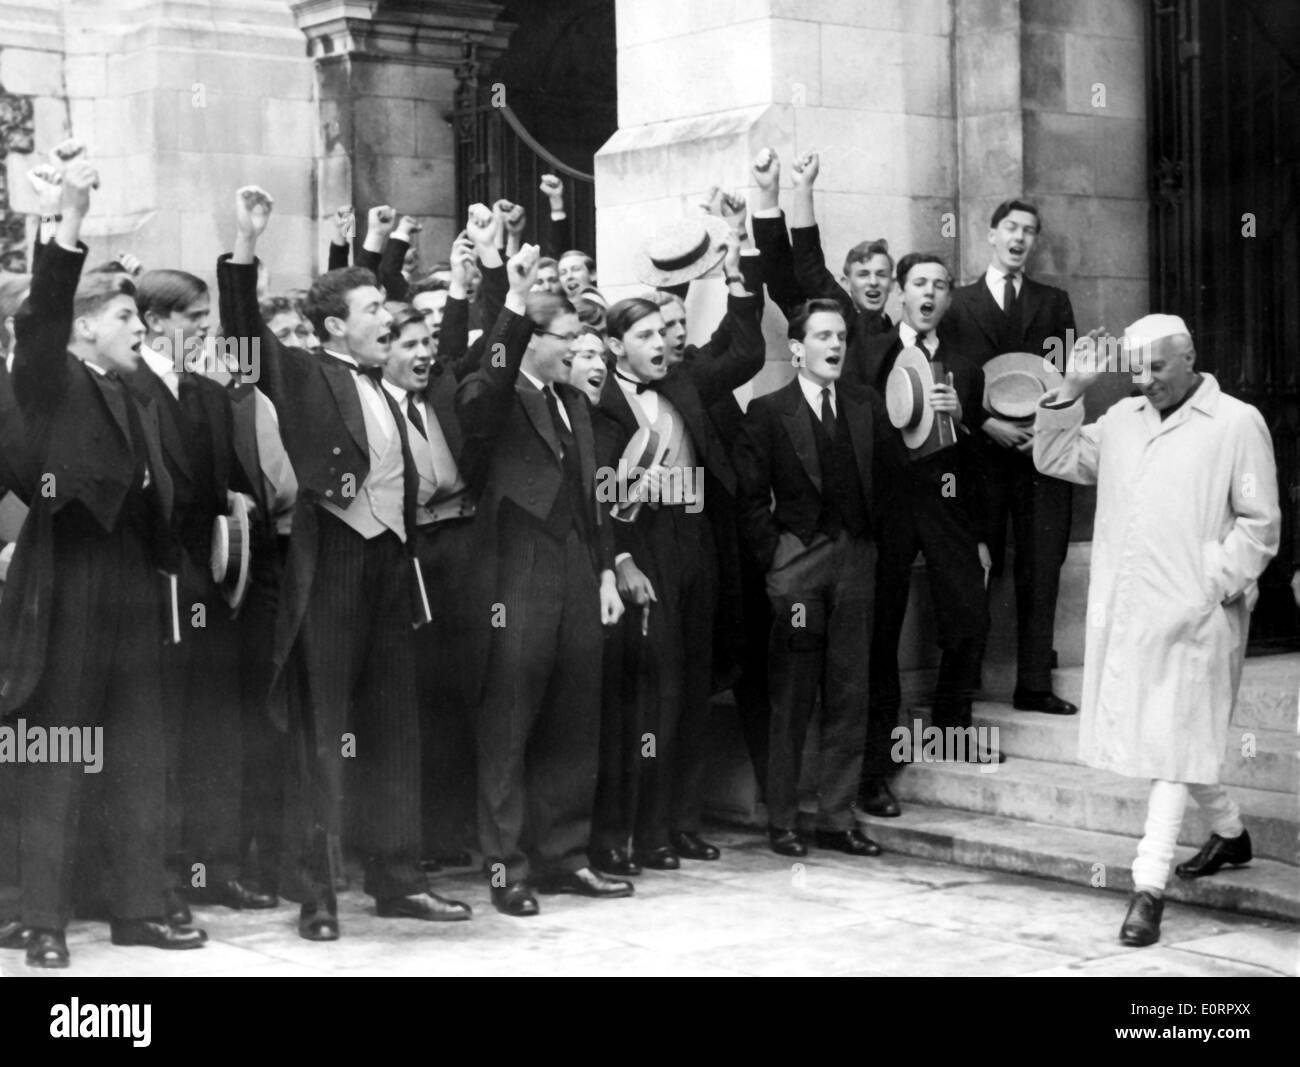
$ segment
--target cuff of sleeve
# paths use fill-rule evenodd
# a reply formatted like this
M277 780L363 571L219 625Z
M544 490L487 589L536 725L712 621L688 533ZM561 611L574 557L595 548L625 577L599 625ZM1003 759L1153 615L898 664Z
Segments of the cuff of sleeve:
M614 559L615 567L624 561L632 558L632 554L628 552L617 553Z
M780 219L783 215L783 210L779 207L765 208L757 209L752 213L752 217L756 218L773 219Z

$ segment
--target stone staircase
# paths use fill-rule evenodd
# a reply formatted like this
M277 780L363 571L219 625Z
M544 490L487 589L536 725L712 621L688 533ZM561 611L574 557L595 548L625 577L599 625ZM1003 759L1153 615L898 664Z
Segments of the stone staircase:
M888 850L947 862L1045 877L1126 893L1132 888L1130 866L1144 823L1148 783L1081 766L1076 759L1078 718L1019 712L1004 703L980 702L975 705L975 725L998 728L1005 764L913 763L902 770L893 785L904 810L898 819L859 817L865 832ZM1187 883L1171 875L1169 899L1300 922L1300 738L1297 734L1297 694L1300 689L1300 654L1248 659L1230 733L1224 780L1241 807L1257 856L1250 866ZM764 825L766 814L755 800L750 771L750 795L732 790L718 814L753 825ZM1194 803L1189 801L1177 861L1188 856L1209 836ZM1076 667L1056 671L1056 692L1079 703L1082 670ZM928 722L928 709L916 706L904 719ZM732 783L743 746L731 752ZM926 679L913 677L913 692Z

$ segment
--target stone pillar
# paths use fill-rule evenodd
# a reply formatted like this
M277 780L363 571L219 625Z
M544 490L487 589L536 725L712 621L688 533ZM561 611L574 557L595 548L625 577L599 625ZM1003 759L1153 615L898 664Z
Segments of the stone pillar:
M268 187L277 201L276 237L265 249L273 286L303 285L310 279L314 233L312 203L313 85L302 39L284 2L274 0L61 0L45 9L58 17L50 53L17 58L8 44L16 28L8 23L0 33L0 46L10 54L11 69L22 73L7 90L34 94L35 146L43 151L67 135L86 140L103 175L103 188L87 226L92 262L124 248L139 255L147 266L179 267L211 279L216 256L230 245L232 197L237 186L254 182ZM23 174L35 160L10 153L6 161L13 206L30 213L36 206Z
M291 6L315 61L319 98L320 154L318 160L319 213L324 218L340 205L353 204L358 214L358 236L363 236L365 211L378 203L391 203L399 213L419 216L425 229L417 237L423 265L445 259L453 239L464 225L456 216L455 139L450 119L455 103L458 70L470 65L485 67L504 50L511 26L498 22L502 4L471 2L443 5L345 0L304 0ZM324 226L317 245L322 267L330 232Z
M955 51L961 275L968 281L987 268L989 249L986 238L991 211L999 201L1018 194L1036 203L1043 212L1044 228L1029 264L1030 275L1069 291L1081 330L1104 324L1115 332L1148 310L1148 267L1145 51L1142 0L1100 0L1068 5L1047 0L983 0L956 6ZM1101 410L1123 393L1112 394L1109 384Z
M950 6L947 0L817 0L737 0L726 5L670 2L651 5L617 0L619 130L596 156L597 256L602 288L616 296L637 291L630 258L641 237L656 225L687 212L711 184L752 189L748 165L761 146L772 145L783 160L783 206L789 207L790 163L797 153L818 149L823 160L815 198L828 263L837 273L847 249L861 239L885 236L899 253L916 247L952 255L955 229L943 224L944 213L955 211L955 134L950 73ZM772 362L754 387L761 394L789 376L783 318L773 308L766 323ZM721 284L693 321L706 334L721 309Z

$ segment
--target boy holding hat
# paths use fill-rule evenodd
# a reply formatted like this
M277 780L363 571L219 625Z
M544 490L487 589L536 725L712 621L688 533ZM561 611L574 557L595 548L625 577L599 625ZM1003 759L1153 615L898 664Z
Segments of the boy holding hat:
M1012 700L1016 709L1069 715L1078 709L1052 692L1053 636L1060 569L1067 555L1071 517L1071 490L1067 483L1035 471L1032 459L1032 404L1026 420L1007 417L1010 410L994 406L983 420L976 438L987 492L990 551L994 574L1001 572L1005 555L1007 522L1010 517L1015 541L1014 575L1017 615L1017 681ZM1034 384L1028 375L1040 377L1038 394L1056 383L1045 380L1060 374L1045 361L1050 351L1064 351L1076 325L1068 293L1025 277L1024 268L1042 227L1038 208L1021 200L1007 200L993 211L987 237L992 253L989 267L977 281L955 289L943 332L966 358L984 368L991 398L1013 382Z
M1037 468L1045 474L1099 487L1088 608L1079 756L1088 765L1152 781L1145 831L1132 869L1134 892L1120 935L1125 945L1144 946L1158 941L1164 890L1189 792L1196 799L1213 831L1205 847L1176 870L1181 878L1199 877L1251 860L1251 845L1236 804L1219 783L1228 726L1239 685L1251 611L1258 596L1257 579L1278 549L1280 516L1273 447L1259 411L1223 393L1213 375L1195 371L1195 348L1182 318L1150 314L1127 327L1123 340L1141 395L1120 400L1095 423L1085 426L1081 397L1099 375L1092 334L1075 345L1063 386L1044 395L1036 416L1032 451Z

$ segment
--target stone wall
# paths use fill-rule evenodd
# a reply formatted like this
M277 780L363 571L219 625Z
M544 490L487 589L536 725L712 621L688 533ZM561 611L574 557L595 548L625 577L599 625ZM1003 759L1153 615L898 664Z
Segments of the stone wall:
M49 0L42 4L4 5L0 12L0 81L5 93L31 97L34 147L40 153L69 135L87 141L101 170L104 183L86 228L92 263L125 248L149 266L179 267L211 280L216 256L230 245L233 193L241 184L263 184L276 199L275 240L266 244L270 283L275 289L306 285L317 266L314 171L317 137L314 73L302 37L284 0ZM11 143L4 161L11 210L32 213L37 205L24 173L39 159Z

